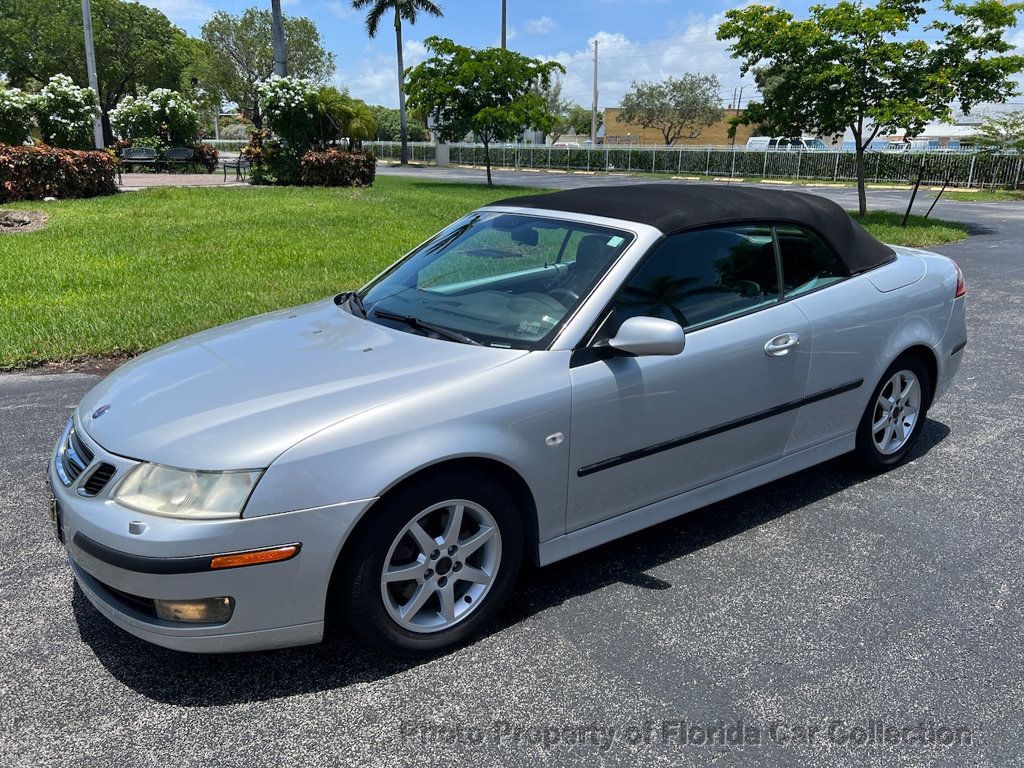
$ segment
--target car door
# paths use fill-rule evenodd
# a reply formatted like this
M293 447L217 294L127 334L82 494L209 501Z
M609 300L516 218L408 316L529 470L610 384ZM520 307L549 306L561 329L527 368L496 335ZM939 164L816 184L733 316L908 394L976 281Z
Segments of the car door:
M618 293L593 341L611 337L622 322L631 316L656 316L678 321L687 332L684 352L673 356L601 356L600 345L576 351L571 369L572 409L567 530L574 530L669 497L780 457L788 441L809 370L810 328L801 310L780 300L776 252L771 226L737 226L706 229L670 236L657 245Z
M881 341L887 337L887 331L905 315L907 308L897 302L880 302L878 291L866 275L851 277L845 266L827 242L810 229L789 224L778 224L776 231L782 269L784 298L798 307L811 323L815 341L807 387L808 402L800 409L787 451L800 451L855 432L874 381L864 381L866 372L886 367L879 357Z

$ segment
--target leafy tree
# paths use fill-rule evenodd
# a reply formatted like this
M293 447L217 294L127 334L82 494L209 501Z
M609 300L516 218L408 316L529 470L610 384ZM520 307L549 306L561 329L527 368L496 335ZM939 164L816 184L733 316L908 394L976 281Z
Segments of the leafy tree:
M718 76L687 73L678 78L670 77L661 82L633 82L622 100L622 110L617 118L618 122L629 123L659 130L667 146L672 145L681 138L696 138L707 127L722 119L723 112L720 95L721 87Z
M570 131L580 136L585 135L589 136L592 125L592 110L581 106L577 104L572 104L569 108L567 118L567 124ZM599 111L597 118L596 129L599 131L603 124L603 117Z
M552 116L553 120L550 130L544 133L545 142L549 136L554 143L569 130L568 121L568 112L571 105L569 101L562 98L562 92L563 84L561 78L553 78L547 86L542 88L540 84L534 84L535 90L544 100L547 112Z
M766 136L786 136L801 135L804 130L802 126L789 124L782 122L789 116L771 112L763 102L750 101L745 109L729 119L728 137L734 140L739 126L754 126L753 135ZM763 94L775 88L781 79L755 67L754 74L757 91Z
M430 37L423 41L432 56L409 72L409 103L430 115L434 121L434 130L442 141L456 141L473 132L484 145L488 184L492 185L489 148L492 141L509 141L529 127L549 132L553 121L547 104L535 85L546 88L556 72L565 72L558 62L543 62L512 51L497 48L475 49L459 45L446 38Z
M372 38L376 37L381 20L385 14L393 13L396 39L401 150L400 162L404 164L409 162L408 135L408 125L405 80L406 73L404 65L402 34L402 20L414 25L420 12L436 17L443 16L441 8L431 0L352 0L353 7L357 9L369 8L365 23L368 35Z
M378 141L400 141L401 135L400 113L398 109L381 106L371 106L377 128L375 136ZM409 141L420 142L429 140L429 131L423 127L422 122L416 119L415 110L412 119L407 123Z
M555 121L551 131L547 134L553 142L558 142L563 135L571 133L576 136L589 136L591 128L592 110L567 101L562 108L561 112L554 115ZM599 129L603 123L603 117L598 113L597 128Z
M855 145L860 215L866 214L865 150L881 131L902 130L909 138L920 133L928 121L949 118L954 100L965 113L980 102L1003 101L1016 91L1011 76L1024 68L1024 56L1008 55L1013 46L1004 39L1024 4L982 0L969 3L946 0L932 5L925 0L878 0L874 5L842 0L834 5L813 5L806 20L798 20L788 11L758 4L728 11L717 38L732 41L731 52L742 61L742 72L754 70L770 86L763 90L763 105L747 109L753 116L770 115L775 124L828 136L851 130ZM906 37L924 17L935 18L923 30L941 36L935 43Z
M92 0L92 12L101 108L106 142L112 142L108 115L126 94L162 87L180 88L183 69L190 54L186 36L159 11L142 4L120 0ZM81 0L0 0L0 71L6 72L13 87L38 86L58 74L67 74L80 86L88 86L83 49Z
M209 47L212 58L207 82L227 100L235 103L258 129L263 125L259 84L269 79L274 71L272 43L272 16L269 10L249 8L238 17L219 10L202 27L202 38ZM316 83L325 83L335 71L335 55L324 48L316 24L308 18L285 16L283 22L286 43L287 69L291 76Z
M1024 111L1013 111L987 117L979 128L977 133L973 138L975 145L984 151L995 152L1011 151L1024 152Z

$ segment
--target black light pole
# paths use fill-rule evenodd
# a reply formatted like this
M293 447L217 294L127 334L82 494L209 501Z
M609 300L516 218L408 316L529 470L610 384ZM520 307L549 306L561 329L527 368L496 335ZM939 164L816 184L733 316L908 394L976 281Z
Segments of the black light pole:
M501 5L501 49L507 49L507 0L502 0Z

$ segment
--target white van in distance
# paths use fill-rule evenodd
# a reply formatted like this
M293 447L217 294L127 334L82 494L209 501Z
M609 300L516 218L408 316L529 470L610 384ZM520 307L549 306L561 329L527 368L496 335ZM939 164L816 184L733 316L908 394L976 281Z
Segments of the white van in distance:
M830 148L820 139L812 137L779 137L755 136L748 139L746 145L746 150L771 151L798 151L802 150L815 151L822 151Z

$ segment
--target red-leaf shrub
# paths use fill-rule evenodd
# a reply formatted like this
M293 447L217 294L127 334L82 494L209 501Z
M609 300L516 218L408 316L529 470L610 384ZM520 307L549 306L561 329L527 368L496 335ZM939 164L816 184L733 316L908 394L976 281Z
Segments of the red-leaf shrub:
M219 152L213 145L202 143L198 143L193 147L194 151L194 156L193 163L203 168L209 173L214 171L218 168L219 160Z
M371 152L350 152L333 149L323 152L307 152L301 159L301 178L303 184L317 186L369 186L374 183L376 168L376 158Z
M0 203L22 200L38 200L46 197L67 198L82 198L115 193L116 161L106 152L57 149L46 146L12 146L0 145Z

